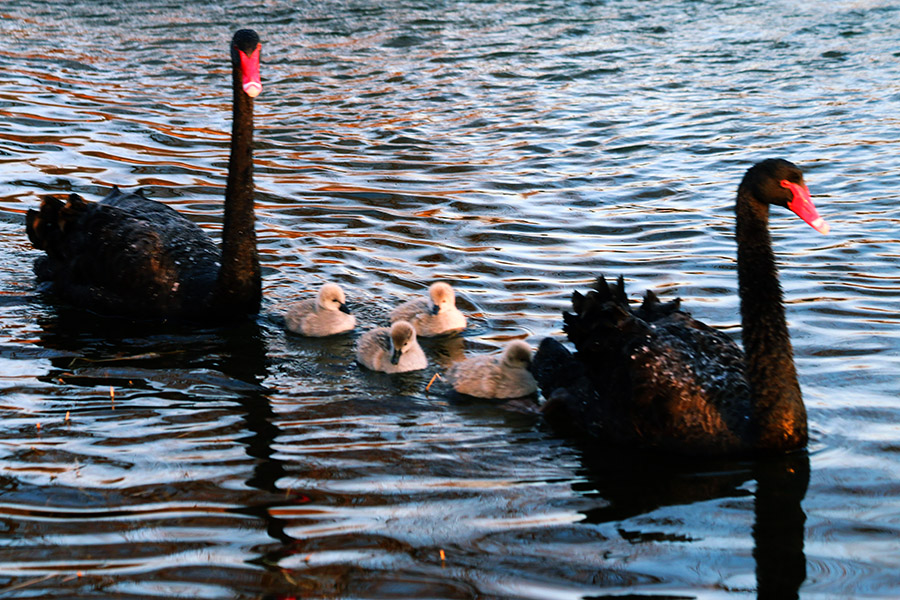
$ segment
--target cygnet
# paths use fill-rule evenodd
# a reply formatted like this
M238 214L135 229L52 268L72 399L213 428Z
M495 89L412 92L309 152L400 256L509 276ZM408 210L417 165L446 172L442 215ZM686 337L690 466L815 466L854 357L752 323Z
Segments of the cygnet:
M442 282L431 284L429 291L429 297L415 299L402 304L393 310L390 315L391 322L403 320L411 323L415 328L418 335L424 337L429 337L463 330L466 326L466 317L456 308L454 290L449 284Z
M345 304L346 300L344 292L340 286L334 283L327 283L322 285L315 299L308 299L297 303L291 306L285 315L285 321L287 328L291 331L305 336L316 337L323 337L348 332L355 327L356 319L348 310Z
M390 373L397 373L423 369L427 367L428 361L421 347L418 343L415 329L409 322L399 321L392 324L391 328L383 327L368 331L361 336L357 345L356 356L359 363L372 370Z
M528 344L521 340L514 340L507 345L502 353L472 357L452 365L446 375L449 382L458 393L484 398L516 398L536 393L537 384L529 369L532 357L532 351Z

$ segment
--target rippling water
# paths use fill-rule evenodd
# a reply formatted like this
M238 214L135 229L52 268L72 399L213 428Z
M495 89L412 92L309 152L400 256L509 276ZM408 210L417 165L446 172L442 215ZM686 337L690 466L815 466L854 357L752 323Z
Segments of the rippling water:
M900 372L897 173L900 132L900 10L893 1L640 0L501 2L258 1L237 9L232 3L3 0L0 14L0 361L0 596L55 598L570 598L621 595L661 598L895 598L900 560ZM737 183L748 164L773 155L802 164L813 195L833 231L825 237L782 213L772 218L794 346L813 436L809 454L764 462L662 463L619 454L599 455L546 429L531 405L460 401L425 385L432 374L463 354L492 350L508 339L560 335L560 309L599 272L624 275L634 295L649 287L683 299L696 316L739 336L731 208ZM163 328L92 317L54 304L36 292L23 216L44 194L76 191L95 200L110 186L140 187L218 233L229 139L228 39L239 26L253 26L263 37L263 93L256 102L257 211L266 301L258 322L221 329ZM461 338L430 343L431 370L392 378L363 372L352 361L353 337L311 342L283 333L277 318L287 303L307 297L326 279L341 282L361 323L381 323L392 304L415 296L436 278L453 282L473 326Z

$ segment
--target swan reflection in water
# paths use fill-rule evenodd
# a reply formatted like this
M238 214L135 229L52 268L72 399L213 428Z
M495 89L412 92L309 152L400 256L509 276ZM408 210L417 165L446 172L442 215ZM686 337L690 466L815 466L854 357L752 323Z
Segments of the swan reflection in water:
M804 549L806 515L802 507L810 476L809 455L805 450L784 455L766 457L744 461L686 459L678 457L667 458L654 454L614 452L603 458L584 453L583 465L586 482L581 486L589 496L605 500L604 506L585 511L585 524L616 523L653 512L662 507L708 502L720 499L753 497L754 519L752 534L754 544L752 554L756 564L757 598L791 599L799 597L799 590L806 578L806 560ZM634 529L617 529L633 543L644 541L652 544L660 535L652 530L652 524L643 524ZM712 547L708 552L710 569L714 568L719 550ZM688 539L692 538L690 521L682 519L679 523ZM733 536L737 539L744 537L747 532L735 529ZM749 482L755 482L755 492L747 489Z
M162 386L166 398L178 402L179 389L187 388L183 402L202 409L203 389L209 390L210 401L225 397L241 420L231 434L253 461L243 481L251 494L225 511L261 522L271 543L260 543L249 561L261 567L257 577L271 590L296 591L280 574L300 556L336 548L338 544L391 555L407 544L387 531L360 532L345 538L337 533L320 538L306 536L310 519L323 519L339 531L345 519L352 526L355 505L361 510L388 502L381 510L390 512L393 500L379 491L346 493L309 486L286 489L292 480L330 480L317 461L297 461L277 448L293 435L279 424L284 419L273 410L272 391L263 384L275 369L293 369L292 352L312 345L308 339L284 335L274 324L270 330L250 321L235 327L197 330L188 334L163 330L156 324L137 324L111 318L86 318L83 311L59 310L53 318L42 319L41 346L57 354L47 381L63 378L66 385L108 385L110 373L124 388L128 379L131 386L123 395ZM805 452L749 461L670 460L613 450L603 456L577 445L582 455L576 491L603 502L603 506L584 511L585 519L573 527L589 527L611 522L629 543L657 543L651 524L634 526L635 518L666 507L754 497L753 551L760 597L794 598L805 577L803 541L805 515L801 507L809 476L809 459ZM316 593L339 593L373 581L391 584L411 575L411 571L394 571L390 560L385 567L350 562L310 567L308 583ZM489 422L499 436L511 437L530 430L537 445L553 438L550 432L542 433L537 414L514 413L490 402L470 400L447 405L464 422ZM317 406L317 419L338 419L357 409L367 416L373 408L370 401L359 404L340 402ZM439 592L451 585L466 585L450 571L419 581L417 591ZM384 399L377 408L401 415L409 413L409 400ZM357 460L381 462L384 458L375 447L370 458L363 447L355 453ZM421 548L408 547L409 551L428 567L429 559ZM619 577L628 565L610 566L609 580ZM406 391L422 390L424 376L417 376ZM697 542L714 565L719 548L704 549L701 541ZM692 522L685 517L678 524L691 539ZM599 555L606 550L602 540L594 540L589 547ZM273 344L285 343L285 364L273 349ZM493 572L472 567L475 579ZM400 386L402 382L386 375L382 383ZM746 530L733 530L736 539L750 535ZM331 347L335 351L351 352L349 345ZM522 570L523 580L534 575ZM503 569L523 569L514 564Z

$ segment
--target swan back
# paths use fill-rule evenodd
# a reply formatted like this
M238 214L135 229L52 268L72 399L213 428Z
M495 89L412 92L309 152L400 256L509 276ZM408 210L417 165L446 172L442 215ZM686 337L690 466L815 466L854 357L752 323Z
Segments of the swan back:
M456 363L447 371L447 378L456 392L482 398L515 398L533 394L537 389L537 383L528 369L531 364L531 348L520 339L509 343L500 354L495 354L472 357Z
M66 203L51 197L45 198L38 210L29 210L26 219L26 230L33 245L47 253L35 261L35 273L40 281L48 282L52 291L71 303L105 314L120 314L141 318L182 317L201 318L208 311L220 259L219 249L201 228L167 205L145 198L141 193L124 193L115 188L99 202L88 202L77 194L70 194Z
M695 320L679 309L679 300L663 303L650 291L637 309L628 304L622 279L611 285L601 276L588 294L573 293L573 313L564 313L564 329L577 351L574 355L555 340L544 339L534 359L533 371L547 401L543 410L549 421L602 438L607 443L671 450L689 454L742 451L748 447L750 394L744 375L744 357L739 347L728 336Z

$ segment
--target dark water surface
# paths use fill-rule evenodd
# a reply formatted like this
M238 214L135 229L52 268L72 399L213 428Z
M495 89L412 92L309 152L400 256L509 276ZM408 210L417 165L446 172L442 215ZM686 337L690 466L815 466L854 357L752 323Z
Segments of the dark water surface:
M370 0L217 2L4 0L0 7L0 575L0 596L14 598L711 598L896 598L900 593L900 271L900 184L900 8L895 1L691 0L376 2ZM762 462L672 462L590 450L547 429L528 402L511 405L451 399L441 385L424 392L430 376L464 354L489 351L510 339L560 335L560 309L599 272L624 275L634 295L649 287L683 299L696 316L739 336L732 209L736 185L749 163L777 155L799 163L832 234L824 237L781 211L771 219L812 436L809 454ZM263 37L263 92L256 103L258 229L264 266L265 312L255 323L218 329L133 325L69 310L37 295L23 216L44 194L74 191L96 200L114 183L169 203L218 235L230 129L228 39L239 26L253 26ZM363 372L351 360L355 335L314 342L284 334L277 319L284 307L332 279L345 287L363 328L383 322L389 308L439 279L453 282L472 325L462 338L427 343L432 368L396 378Z

